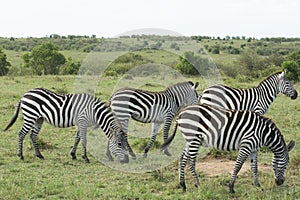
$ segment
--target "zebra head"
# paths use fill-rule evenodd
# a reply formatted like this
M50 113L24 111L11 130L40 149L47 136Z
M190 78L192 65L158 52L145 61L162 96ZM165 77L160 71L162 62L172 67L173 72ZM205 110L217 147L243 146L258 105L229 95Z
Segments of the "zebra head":
M282 185L284 182L284 176L285 170L289 162L289 151L293 149L295 145L295 142L292 140L286 147L286 148L283 153L279 155L275 155L272 161L272 165L275 175L275 183L278 185Z
M296 90L294 88L292 84L286 76L286 71L283 71L283 72L279 74L279 80L278 84L279 83L278 87L279 91L280 92L286 95L287 96L291 97L291 99L296 99L298 95Z
M111 153L117 157L121 163L128 163L129 161L128 152L127 154L126 147L126 140L124 131L120 129L115 129L111 128L110 131L112 136L110 139L109 145L108 147Z
M199 85L199 82L197 82L194 84L193 82L189 81L189 86L185 97L184 100L183 99L185 105L193 105L198 103L199 101L199 96L196 90Z

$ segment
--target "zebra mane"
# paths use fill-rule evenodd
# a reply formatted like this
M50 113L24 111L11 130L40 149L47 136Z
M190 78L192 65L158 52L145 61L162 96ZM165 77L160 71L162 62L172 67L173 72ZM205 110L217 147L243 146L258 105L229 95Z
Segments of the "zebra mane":
M172 85L166 88L165 91L170 90L168 89L172 89L179 86L183 86L189 84L192 86L194 86L194 83L190 81L186 82L182 82L175 84Z
M259 83L257 87L261 86L262 85L268 80L279 76L282 72L277 72L269 76Z

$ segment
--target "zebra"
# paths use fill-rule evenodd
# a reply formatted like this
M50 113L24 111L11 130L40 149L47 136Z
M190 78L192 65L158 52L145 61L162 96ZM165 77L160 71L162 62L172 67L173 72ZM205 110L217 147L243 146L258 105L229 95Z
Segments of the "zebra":
M74 126L77 126L75 141L70 153L74 161L76 158L76 151L79 141L82 140L82 157L86 163L90 163L86 153L86 136L87 128L92 126L96 128L100 127L104 132L110 142L109 150L118 158L121 163L128 163L129 161L124 140L124 133L120 124L106 104L102 102L94 96L87 94L58 94L49 90L41 88L36 88L30 90L23 95L17 105L16 110L10 122L7 126L4 131L8 130L15 122L18 116L19 111L21 108L23 115L23 126L19 132L18 147L18 155L22 161L24 160L23 151L23 141L28 132L31 131L30 136L37 158L44 159L37 145L37 137L44 121L56 127L62 128Z
M207 104L220 107L227 109L246 110L250 110L258 113L262 115L266 113L270 105L274 100L279 93L283 93L284 94L292 99L296 99L298 95L292 84L286 76L286 71L278 72L270 76L260 83L257 87L248 89L239 89L233 88L223 85L214 85L204 90L200 99L200 104Z
M200 83L198 82L194 83L190 81L175 84L170 86L163 91L157 92L153 92L130 88L124 88L115 92L110 99L110 106L112 110L121 123L126 135L127 149L134 160L136 157L129 144L127 139L128 125L129 119L132 118L140 122L147 123L153 123L152 128L152 136L149 144L145 147L143 157L147 157L148 152L156 138L157 133L161 124L164 123L164 139L168 139L168 134L172 120L182 106L186 104L189 105L198 103L198 95L196 89ZM171 155L167 149L163 152L167 155ZM110 157L110 152L107 150L107 156Z
M229 110L202 104L203 105L192 105L187 107L179 114L172 134L161 147L162 151L171 143L175 136L178 126L186 142L186 146L180 158L180 184L184 192L186 191L184 175L184 169L188 160L190 165L190 170L193 176L196 188L199 183L198 177L195 170L195 166L197 154L200 145L207 147L212 147L221 150L229 151L234 150L239 150L239 151L229 185L230 193L234 193L234 184L236 177L247 157L250 155L251 167L254 179L254 185L260 186L257 174L257 153L262 146L267 146L273 152L274 156L272 162L273 169L275 174L275 181L278 186L284 183L284 173L289 161L289 156L288 152L294 147L295 142L291 141L287 146L280 131L271 120L261 115L251 111L247 111Z

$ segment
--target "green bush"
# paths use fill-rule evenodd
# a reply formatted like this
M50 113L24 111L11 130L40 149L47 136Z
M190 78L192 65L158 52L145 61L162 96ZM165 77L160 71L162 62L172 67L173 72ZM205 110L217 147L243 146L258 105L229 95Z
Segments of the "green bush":
M283 69L287 70L287 76L290 80L299 81L300 79L300 50L296 51L294 51L287 55L286 57L286 61L283 62L282 67Z
M290 80L299 81L300 77L300 68L299 64L295 61L293 60L289 60L291 61L284 61L282 65L282 68L285 70L287 70L287 74L286 75Z

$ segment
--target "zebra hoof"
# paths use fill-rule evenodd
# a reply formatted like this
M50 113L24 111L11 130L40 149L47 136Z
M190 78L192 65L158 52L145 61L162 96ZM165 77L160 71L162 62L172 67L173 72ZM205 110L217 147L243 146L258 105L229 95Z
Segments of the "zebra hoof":
M18 157L22 160L24 160L24 157L22 153L18 153Z
M183 193L187 192L186 191L186 186L185 182L180 182L180 184L183 190Z
M170 154L169 151L166 149L164 152L164 154L168 156L172 156L171 152Z
M41 155L35 155L42 160L44 160L44 157L40 154Z
M82 156L82 157L84 160L86 164L90 163L90 162L87 156Z
M129 152L129 153L133 160L136 160L136 156L133 152Z
M235 192L233 188L234 187L230 187L230 191L228 191L232 194L236 193Z
M143 158L147 158L147 153L144 153L143 156Z
M76 160L77 158L75 153L71 152L70 155L72 156L72 160Z

